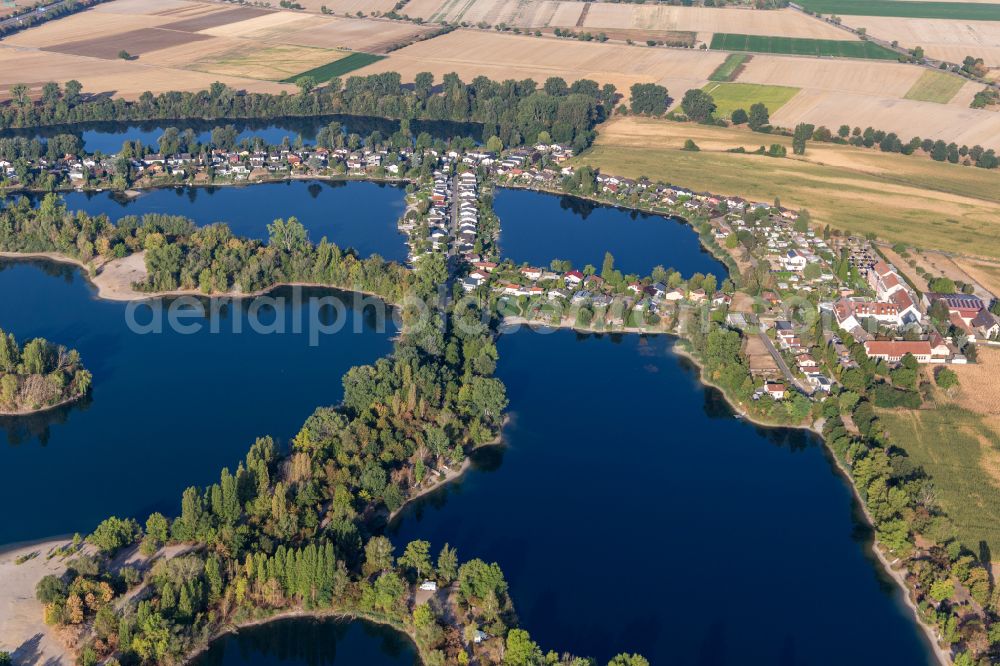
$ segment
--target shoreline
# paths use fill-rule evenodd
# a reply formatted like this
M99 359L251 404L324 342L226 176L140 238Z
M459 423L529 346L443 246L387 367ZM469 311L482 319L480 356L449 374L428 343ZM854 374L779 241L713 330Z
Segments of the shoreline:
M66 398L56 403L32 410L9 412L11 411L0 410L0 417L7 417L14 418L31 416L44 413L68 405L72 404L84 398L86 394L82 394ZM3 546L0 546L0 556L3 552Z
M413 635L406 629L384 619L371 617L359 612L325 610L327 611L311 611L300 608L282 610L270 616L250 619L243 621L227 623L214 632L203 644L198 646L185 656L182 663L187 664L206 652L219 640L227 636L238 634L240 630L264 625L274 622L291 619L307 619L320 621L329 619L353 622L359 621L390 628L407 639L413 647L421 664L425 661L421 650Z
M872 532L872 541L868 550L873 554L883 570L894 582L905 606L911 611L913 620L930 645L931 651L940 666L952 666L953 662L952 658L940 645L934 627L928 624L920 617L919 610L911 595L911 591L906 582L905 566L903 571L894 569L886 556L881 550L872 518L849 471L838 458L815 423L808 425L780 425L765 422L751 416L741 409L723 389L705 377L703 364L690 351L675 344L673 347L674 353L691 361L698 369L698 379L700 383L716 390L721 394L729 407L744 420L757 426L769 428L785 428L807 430L817 435L833 463L834 473L840 476L850 489L852 497L860 508L867 528ZM679 342L685 339L679 336L675 336Z
M85 278L97 291L97 297L104 300L119 302L132 302L184 296L212 299L229 298L233 299L254 298L262 296L282 287L301 287L327 289L360 294L377 298L394 308L401 306L376 293L360 289L342 287L319 283L297 282L280 282L263 289L252 292L215 292L207 294L195 289L188 290L184 289L154 292L139 292L130 287L126 289L117 284L112 284L110 280L122 276L113 274L104 280L100 280L104 270L109 267L114 272L127 269L136 270L131 264L144 255L140 252L130 255L124 258L107 261L95 266L96 275L91 275L91 266L78 259L55 252L40 252L26 253L6 251L0 251L0 259L25 260L41 260L76 266L81 269Z

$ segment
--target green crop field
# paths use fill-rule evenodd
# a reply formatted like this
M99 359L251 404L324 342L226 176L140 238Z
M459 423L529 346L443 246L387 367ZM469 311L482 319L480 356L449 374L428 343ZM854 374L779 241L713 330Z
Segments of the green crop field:
M284 80L283 83L295 83L300 77L311 76L318 83L323 83L337 77L361 68L385 58L386 56L356 52L322 66L297 74Z
M734 110L741 108L748 111L750 106L759 102L764 104L772 115L801 90L795 87L741 83L724 83L710 83L702 89L712 96L716 105L716 115L728 119Z
M963 20L1000 20L1000 4L965 2L953 2L906 0L796 0L798 4L813 12L825 14L920 18L933 18Z
M958 92L966 81L958 76L940 71L926 70L905 95L906 99L943 103L948 103Z
M749 54L741 53L728 54L723 63L717 67L715 71L709 77L709 81L728 82L733 81L736 77L738 69L747 61L752 57Z
M912 462L923 467L933 481L938 500L945 513L954 521L960 541L975 552L979 552L979 542L986 541L994 554L1000 546L1000 488L983 466L984 447L1000 448L997 436L978 415L954 405L939 405L930 409L880 411L879 417L893 441L906 451Z
M899 54L868 41L832 40L750 35L726 33L714 33L710 48L719 50L742 51L775 54L824 56L873 59L898 60Z

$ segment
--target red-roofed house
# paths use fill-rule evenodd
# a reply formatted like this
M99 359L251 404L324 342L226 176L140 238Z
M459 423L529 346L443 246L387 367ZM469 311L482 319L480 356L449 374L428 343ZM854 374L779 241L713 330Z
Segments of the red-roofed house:
M931 345L929 341L865 341L864 346L868 357L881 359L891 363L897 363L908 353L913 355L919 363L929 363L932 357L931 350Z

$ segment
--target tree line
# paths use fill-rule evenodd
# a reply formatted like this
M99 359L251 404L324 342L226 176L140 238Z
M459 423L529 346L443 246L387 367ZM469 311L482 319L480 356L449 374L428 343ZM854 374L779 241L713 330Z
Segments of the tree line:
M225 223L198 227L187 217L156 214L124 217L114 224L104 215L92 216L84 212L70 213L59 195L47 194L36 209L23 197L0 211L0 251L28 253L35 252L56 252L91 265L145 251L146 278L132 286L141 291L156 292L179 290L198 290L205 294L262 291L281 283L301 282L359 290L377 295L391 302L401 302L412 280L412 274L404 267L375 255L362 259L352 251L342 249L324 238L317 244L311 242L303 225L294 218L274 221L269 227L270 235L267 242L235 236Z
M44 126L95 121L138 121L196 119L268 119L339 114L390 118L482 123L485 136L498 136L507 147L533 143L540 132L547 131L554 140L582 150L594 139L593 125L603 120L617 96L616 87L584 79L570 84L558 77L551 77L541 87L532 79L497 82L481 75L466 83L456 73L445 74L439 83L429 71L416 74L414 85L404 87L397 72L334 79L324 86L294 95L239 92L217 81L207 90L192 92L144 93L136 101L82 94L82 85L73 79L62 86L53 82L44 85L39 101L33 101L25 84L11 86L11 101L0 109L0 128Z

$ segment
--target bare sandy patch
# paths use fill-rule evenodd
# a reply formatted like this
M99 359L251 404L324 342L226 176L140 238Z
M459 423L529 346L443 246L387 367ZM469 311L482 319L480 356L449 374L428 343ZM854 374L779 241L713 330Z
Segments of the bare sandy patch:
M59 557L47 558L48 554L71 542L67 539L54 539L15 547L0 553L0 649L11 653L14 663L57 665L68 666L74 662L69 653L52 629L43 622L43 605L35 599L35 587L38 581L47 575L62 576L66 570L66 561ZM20 557L32 557L20 564L16 564Z

